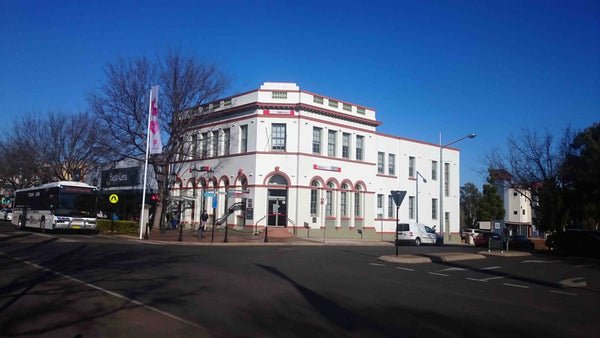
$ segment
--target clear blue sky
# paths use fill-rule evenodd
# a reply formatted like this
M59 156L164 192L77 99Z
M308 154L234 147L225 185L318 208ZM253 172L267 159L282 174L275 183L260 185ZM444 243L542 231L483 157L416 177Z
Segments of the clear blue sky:
M444 144L470 133L478 133L477 138L455 144L461 151L461 184L474 181L480 188L485 179L476 172L484 168L483 158L493 147L505 147L507 137L527 128L559 134L568 125L581 130L600 120L600 1L594 1L276 1L25 1L0 0L0 94L2 126L23 113L44 113L48 111L79 112L87 109L86 96L104 81L103 65L119 56L153 55L168 44L181 45L218 64L235 79L228 95L254 89L267 80L295 82L303 89L376 109L380 132L437 143L441 131Z

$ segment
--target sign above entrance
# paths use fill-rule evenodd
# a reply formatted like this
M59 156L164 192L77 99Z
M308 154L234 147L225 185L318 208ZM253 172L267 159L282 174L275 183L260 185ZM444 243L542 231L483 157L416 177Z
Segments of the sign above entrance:
M216 195L213 193L204 193L203 196L206 197L213 197Z
M339 172L341 172L341 167L339 167L323 165L314 164L313 167L313 169L330 171Z
M263 112L264 115L289 115L293 116L295 112L293 111L295 110L289 110L271 109L264 109Z

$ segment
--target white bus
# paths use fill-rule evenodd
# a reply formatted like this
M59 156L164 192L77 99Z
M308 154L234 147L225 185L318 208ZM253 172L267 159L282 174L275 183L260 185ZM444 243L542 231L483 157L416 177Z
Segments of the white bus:
M46 184L36 187L18 190L15 193L12 223L20 230L27 228L37 228L42 230L67 229L96 230L96 187L79 182L61 181Z

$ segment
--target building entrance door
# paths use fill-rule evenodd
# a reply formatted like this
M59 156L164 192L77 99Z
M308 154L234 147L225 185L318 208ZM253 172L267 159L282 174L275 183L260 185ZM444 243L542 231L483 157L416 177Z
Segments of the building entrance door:
M268 200L268 226L278 226L287 227L287 189L269 189L267 198Z

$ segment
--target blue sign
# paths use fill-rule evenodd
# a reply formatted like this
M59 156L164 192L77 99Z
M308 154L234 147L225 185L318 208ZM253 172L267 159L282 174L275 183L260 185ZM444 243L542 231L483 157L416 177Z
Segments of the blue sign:
M213 193L204 193L203 196L206 197L213 197L216 195Z
M218 198L213 197L212 203L212 207L216 209L218 205Z

